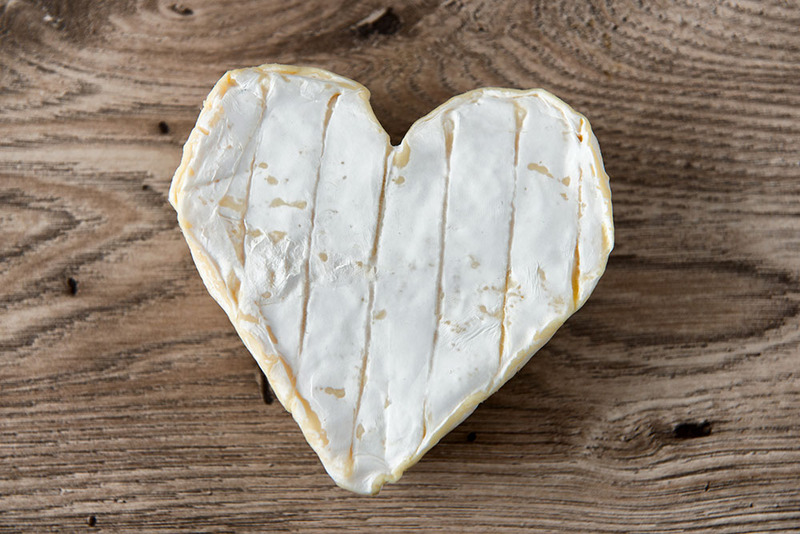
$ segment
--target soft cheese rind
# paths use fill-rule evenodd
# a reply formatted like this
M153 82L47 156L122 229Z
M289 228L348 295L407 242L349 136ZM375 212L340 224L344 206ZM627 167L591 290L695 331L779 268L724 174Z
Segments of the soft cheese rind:
M266 374L279 400L293 415L328 472L340 486L361 493L376 493L385 482L393 481L516 372L587 299L604 270L614 240L610 190L596 140L586 119L546 91L487 88L456 96L414 124L400 145L394 148L369 107L369 92L357 83L319 69L268 65L227 73L213 89L187 142L170 190L170 200L204 282Z

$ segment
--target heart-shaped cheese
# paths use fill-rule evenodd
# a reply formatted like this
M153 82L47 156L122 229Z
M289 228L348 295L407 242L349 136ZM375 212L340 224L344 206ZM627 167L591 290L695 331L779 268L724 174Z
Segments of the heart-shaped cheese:
M411 126L402 143L394 148L371 110L367 88L321 69L267 65L228 73L214 87L187 142L169 194L202 279L264 371L281 403L291 412L330 475L341 487L360 493L376 493L384 483L395 480L480 403L506 382L586 300L603 272L614 240L609 183L588 121L545 90L479 89L453 98Z

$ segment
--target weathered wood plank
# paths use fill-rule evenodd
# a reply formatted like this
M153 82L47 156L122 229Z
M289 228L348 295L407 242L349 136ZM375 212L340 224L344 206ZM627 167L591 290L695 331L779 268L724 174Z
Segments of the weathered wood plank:
M0 0L0 531L82 530L319 531L350 530L508 532L530 529L552 532L794 531L800 526L800 159L800 7L794 1L662 2L595 0L589 2L419 1L392 5L393 18L377 24L389 5L370 0L341 2L71 1ZM277 403L263 403L255 364L200 281L165 198L170 178L206 93L224 70L266 62L314 65L354 78L370 87L376 113L396 143L413 121L455 94L480 86L545 87L588 116L601 143L614 194L617 247L593 298L517 376L403 477L375 498L355 497L333 486L292 420Z

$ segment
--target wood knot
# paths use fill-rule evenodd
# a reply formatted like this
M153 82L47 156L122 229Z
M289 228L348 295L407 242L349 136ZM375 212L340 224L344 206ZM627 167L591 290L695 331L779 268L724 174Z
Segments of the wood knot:
M701 422L686 422L677 424L673 429L673 436L677 439L690 439L709 436L711 433L711 423L707 421Z
M355 31L360 37L365 38L373 34L390 35L394 34L400 29L401 23L400 19L390 6L375 11L360 21L355 26Z
M87 522L88 526L92 527L96 526L97 522L96 516L92 515L87 518Z
M67 282L68 288L71 295L76 295L78 291L78 282L75 278L71 277L70 276L67 280Z
M194 13L192 9L182 4L175 3L170 6L172 11L182 16L190 16Z
M474 432L469 432L466 437L467 441L471 443L476 441L477 437L477 436L476 432L472 431Z
M170 132L170 128L167 122L161 120L158 124L158 128L160 133L164 135L168 134Z

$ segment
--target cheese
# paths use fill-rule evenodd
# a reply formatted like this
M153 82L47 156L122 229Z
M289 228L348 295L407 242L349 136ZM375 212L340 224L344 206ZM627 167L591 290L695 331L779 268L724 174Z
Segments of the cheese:
M203 281L265 373L281 403L290 411L333 480L343 488L363 494L376 494L385 482L392 482L515 373L587 299L604 270L614 241L610 189L596 140L586 119L545 90L478 89L453 98L414 124L395 148L370 109L368 89L350 80L319 69L266 65L227 73L212 90L186 144L169 196Z

